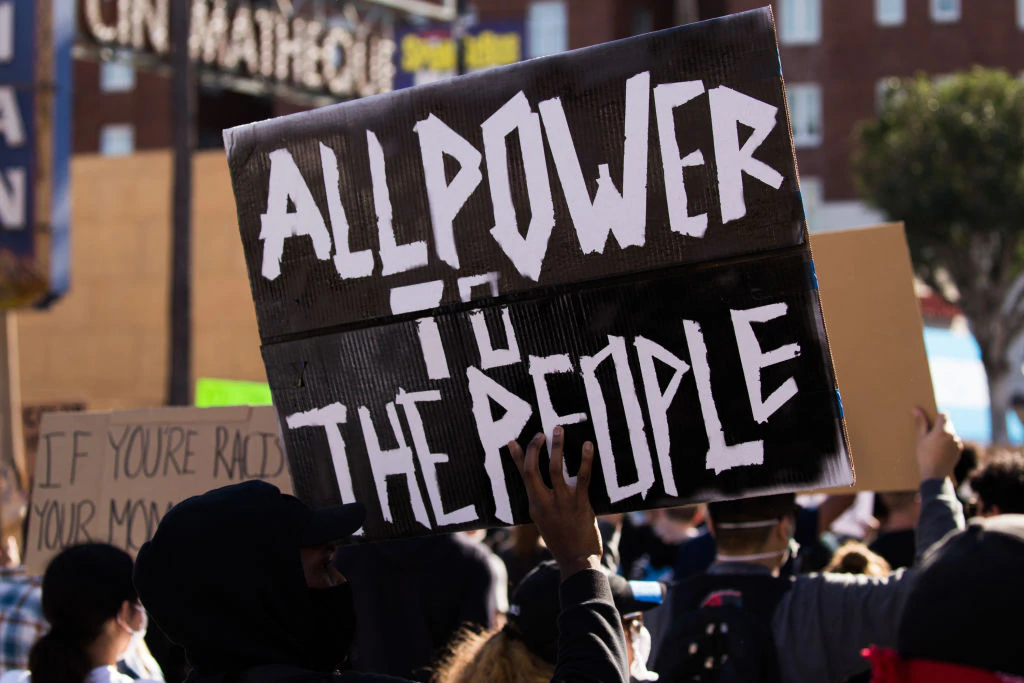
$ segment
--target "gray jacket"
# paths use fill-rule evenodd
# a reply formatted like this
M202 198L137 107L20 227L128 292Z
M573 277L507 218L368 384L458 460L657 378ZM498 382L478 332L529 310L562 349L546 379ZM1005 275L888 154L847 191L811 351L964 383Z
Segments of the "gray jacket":
M782 598L773 615L772 625L782 680L788 683L839 683L870 668L859 652L870 645L895 647L901 613L912 586L915 569L897 570L887 579L845 574L813 574L796 576L791 590ZM916 541L918 557L948 534L965 528L963 512L950 479L923 481L920 488L922 503ZM764 566L739 563L722 563L711 566L708 573L731 573L769 571Z

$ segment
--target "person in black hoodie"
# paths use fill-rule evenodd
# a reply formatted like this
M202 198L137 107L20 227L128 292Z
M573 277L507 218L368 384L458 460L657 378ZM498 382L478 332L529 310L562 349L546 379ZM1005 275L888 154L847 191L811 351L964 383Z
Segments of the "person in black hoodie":
M139 550L133 579L141 599L153 619L172 641L184 647L192 670L189 681L284 680L306 671L330 673L343 663L355 627L350 584L330 572L330 544L359 530L366 514L362 504L346 505L314 512L296 498L281 493L277 487L261 481L251 481L210 491L177 504L162 520L152 540Z
M354 587L330 564L334 543L348 538L363 525L366 510L358 503L314 511L270 484L254 481L221 488L179 503L163 518L152 540L139 550L133 579L144 607L172 641L184 647L191 667L190 683L268 683L282 681L381 682L398 680L373 674L343 671L355 630ZM535 436L525 455L515 442L508 444L526 485L532 515L559 565L561 575L558 664L552 681L627 681L626 645L606 575L600 571L601 539L587 491L592 472L593 446L586 444L576 487L567 486L561 476L563 433L558 428L550 451L554 490L545 485L537 467L543 434ZM406 645L395 641L396 650Z
M353 596L357 614L372 615L372 619L358 620L352 664L355 670L381 673L423 681L430 680L429 669L453 636L466 624L482 630L491 628L494 614L494 577L482 545L457 533L338 548L333 564L342 574L360 588ZM395 642L403 643L403 647L395 649Z

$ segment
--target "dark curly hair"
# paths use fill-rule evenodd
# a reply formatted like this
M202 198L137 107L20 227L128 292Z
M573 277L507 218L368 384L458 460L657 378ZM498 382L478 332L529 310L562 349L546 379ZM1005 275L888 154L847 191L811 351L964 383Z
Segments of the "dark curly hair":
M1024 456L1020 452L1004 451L990 457L971 477L969 481L972 491L977 494L980 511L984 514L992 512L993 508L998 508L1000 513L1024 513Z

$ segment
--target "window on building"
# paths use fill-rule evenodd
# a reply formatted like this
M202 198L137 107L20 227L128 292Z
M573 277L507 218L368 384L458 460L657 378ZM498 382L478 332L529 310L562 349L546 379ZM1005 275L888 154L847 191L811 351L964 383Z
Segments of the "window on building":
M568 25L567 8L565 0L553 1L534 2L530 4L528 11L527 27L528 37L528 52L530 57L537 57L562 52L568 49Z
M821 37L821 0L780 0L780 4L781 38L782 42L788 44L810 44L819 42Z
M906 4L905 0L875 0L876 21L879 26L897 26L905 23L906 15Z
M100 154L107 156L122 156L132 154L135 148L134 139L134 126L127 124L109 124L102 127L100 132L99 149Z
M930 0L930 8L932 20L941 23L958 22L961 16L961 0Z
M801 195L804 207L805 217L810 231L816 231L822 227L819 223L821 205L823 204L823 184L820 178L804 176L800 178Z
M133 90L135 86L136 76L134 67L126 61L108 61L100 63L100 72L99 83L101 92L124 92Z
M1017 23L1020 28L1024 29L1024 0L1016 0L1016 5Z
M795 145L799 148L818 147L822 142L822 108L821 87L816 84L792 84L787 87L787 95L794 141Z
M881 79L876 82L876 91L875 95L876 111L880 112L882 105L884 102L891 89L899 86L899 79L891 77L887 77Z

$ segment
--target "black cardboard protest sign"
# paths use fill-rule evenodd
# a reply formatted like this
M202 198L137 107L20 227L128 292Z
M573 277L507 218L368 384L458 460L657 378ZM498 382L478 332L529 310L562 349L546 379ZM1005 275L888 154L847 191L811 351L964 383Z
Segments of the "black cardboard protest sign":
M374 539L526 521L526 498L504 443L565 425L571 473L584 440L595 440L598 462L591 498L598 513L850 483L852 477L804 222L772 17L767 8L226 131L226 145L269 381L282 426L296 493L316 506L358 498L370 508L364 537Z

